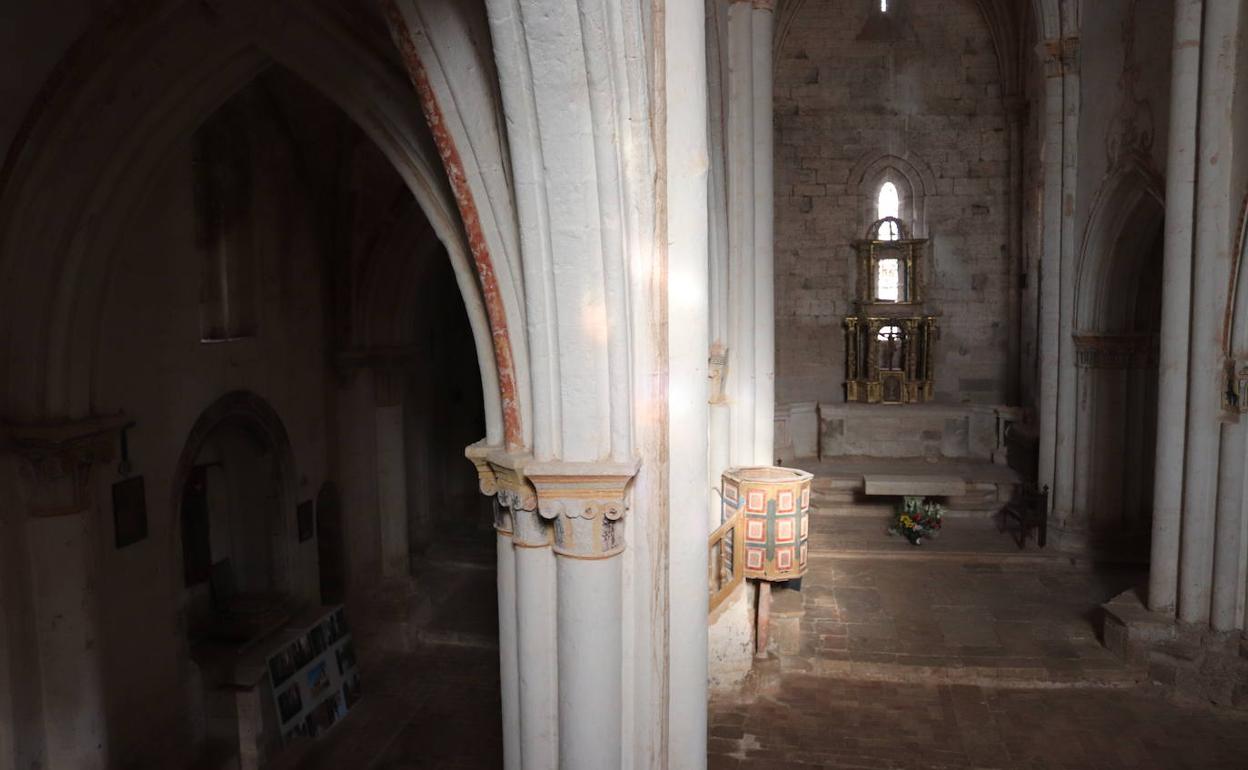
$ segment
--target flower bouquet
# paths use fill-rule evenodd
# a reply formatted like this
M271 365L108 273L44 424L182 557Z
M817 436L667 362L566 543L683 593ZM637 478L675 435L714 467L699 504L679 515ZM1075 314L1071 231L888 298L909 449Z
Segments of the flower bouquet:
M901 534L914 545L921 545L923 537L935 537L941 528L944 509L940 504L915 496L906 496L895 510L893 523L889 530L892 535Z

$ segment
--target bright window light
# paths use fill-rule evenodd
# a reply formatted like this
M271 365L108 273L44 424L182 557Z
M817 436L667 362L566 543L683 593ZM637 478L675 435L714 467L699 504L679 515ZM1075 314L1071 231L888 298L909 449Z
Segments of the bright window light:
M880 9L882 13L888 13L888 0L880 0Z
M877 301L896 302L900 300L900 260L895 258L887 258L878 260L877 277Z
M890 217L898 218L900 209L900 201L898 189L894 183L890 181L886 181L880 188L877 199L877 219L882 219Z

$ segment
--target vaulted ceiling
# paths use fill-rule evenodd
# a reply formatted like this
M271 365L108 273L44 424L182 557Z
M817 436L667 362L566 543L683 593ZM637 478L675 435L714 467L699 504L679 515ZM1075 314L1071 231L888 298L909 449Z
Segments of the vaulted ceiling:
M1022 36L1029 29L1043 29L1045 24L1042 18L1035 25L1028 24L1030 13L1041 14L1057 0L967 0L975 3L980 10L992 34L1001 71L1003 83L1007 84L1007 90L1021 91L1021 82L1023 46ZM780 50L781 44L798 13L809 2L819 2L823 0L776 0L776 51Z

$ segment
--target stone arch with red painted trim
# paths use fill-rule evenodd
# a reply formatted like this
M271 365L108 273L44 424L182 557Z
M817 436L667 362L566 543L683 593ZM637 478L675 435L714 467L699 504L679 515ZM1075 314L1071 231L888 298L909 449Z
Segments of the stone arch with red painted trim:
M277 63L294 72L343 109L380 148L412 191L451 258L473 331L484 391L488 441L521 447L527 431L525 387L527 360L523 334L521 290L512 270L494 270L494 253L514 252L514 217L494 189L489 205L502 213L482 219L458 191L465 173L448 162L446 148L430 139L426 118L434 115L384 52L393 45L385 38L372 39L352 21L315 4L273 3L261 7L231 2L214 3L215 16L186 1L161 14L119 12L108 24L93 27L73 46L44 87L8 153L0 180L0 401L0 418L17 422L71 419L92 413L94 372L99 355L97 334L116 248L173 145L268 66ZM504 167L501 148L475 147L474 152L490 154L496 167Z

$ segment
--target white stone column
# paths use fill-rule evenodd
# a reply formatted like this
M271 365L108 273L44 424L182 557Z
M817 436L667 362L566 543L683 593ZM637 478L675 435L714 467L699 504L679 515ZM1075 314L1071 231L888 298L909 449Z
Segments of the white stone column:
M559 767L560 749L559 666L559 643L556 628L558 609L556 601L556 565L551 546L550 526L541 520L534 507L512 509L515 520L514 546L518 628L520 727L522 768Z
M27 536L31 557L42 689L42 700L48 767L107 768L107 734L104 719L104 689L97 613L98 595L94 547L96 539L90 510L52 517L34 517L28 522Z
M1195 238L1193 254L1190 370L1178 605L1180 619L1191 624L1211 621L1218 469L1221 435L1221 394L1224 389L1222 331L1232 259L1232 242L1237 223L1233 223L1231 200L1236 197L1230 165L1224 160L1232 155L1235 93L1235 63L1240 11L1238 3L1211 3L1205 6L1201 72L1195 212Z
M1177 599L1181 520L1186 437L1193 236L1203 0L1176 0L1172 65L1163 277L1163 302L1160 339L1158 424L1150 569L1149 604L1154 611L1175 611Z
M552 550L552 527L537 514L537 496L524 475L524 465L530 458L478 443L468 448L465 453L477 468L482 493L497 495L496 530L499 536L500 672L502 679L505 760L507 768L553 768L559 765L559 753L555 559ZM508 718L511 707L515 712L515 719Z
M1074 336L1075 295L1078 272L1078 243L1075 229L1078 183L1079 120L1081 97L1078 29L1065 29L1061 50L1063 79L1063 121L1061 154L1062 166L1060 290L1058 425L1055 447L1057 456L1054 488L1051 495L1052 505L1060 526L1074 516L1076 442L1078 425L1077 419L1078 385Z
M121 416L45 426L12 426L8 431L23 461L19 468L28 518L25 525L31 580L46 766L90 769L110 766L100 632L98 562L100 538L95 525L103 516L93 478L94 470L114 462L117 433L127 421Z
M506 770L517 770L522 767L522 747L520 729L520 706L517 602L515 556L513 541L513 518L510 510L495 501L495 514L498 618L499 626L500 686L503 733L503 765Z
M1038 474L1040 485L1050 487L1050 505L1059 526L1072 509L1074 486L1074 437L1076 414L1076 378L1072 332L1075 270L1073 207L1077 155L1075 145L1078 113L1077 40L1068 38L1043 41L1038 47L1045 73L1045 124L1043 158L1044 179L1043 218L1043 254L1040 270L1040 360L1039 419L1040 437Z
M709 413L706 352L709 344L708 190L707 81L705 43L706 9L699 3L679 3L668 5L665 19L666 177L668 267L669 279L667 283L669 387L667 438L668 457L680 460L670 463L668 499L669 558L668 587L669 665L667 767L694 770L705 767L707 757L708 611L707 576L709 523L703 509L707 499Z
M774 147L773 68L774 0L753 0L752 23L753 148L754 168L753 212L754 222L753 275L754 325L752 341L754 362L753 463L767 466L774 462L775 380L774 223L775 200L774 189Z
M1245 595L1245 580L1248 555L1244 546L1245 509L1244 504L1245 486L1244 482L1246 436L1243 425L1226 425L1222 434L1218 480L1216 534L1214 551L1213 586L1211 606L1211 625L1214 630L1225 632L1243 628L1243 615Z
M709 337L709 461L707 478L708 522L712 528L719 526L720 509L717 492L723 470L731 465L732 441L732 405L727 394L729 354L728 346L733 335L733 315L730 309L730 234L729 230L727 104L730 38L728 31L728 4L720 0L711 0L706 7L706 54L707 58L709 145L709 272Z
M377 494L381 541L383 577L398 578L410 575L410 551L406 462L404 440L403 371L374 370L377 476Z
M1043 151L1042 257L1040 266L1039 312L1039 440L1038 478L1040 485L1055 489L1058 418L1060 314L1062 170L1063 116L1063 82L1061 40L1043 42L1037 47L1044 68L1045 90Z
M728 9L728 49L729 65L725 116L726 134L726 176L728 211L728 327L729 331L726 393L731 406L731 463L753 464L756 450L755 432L757 421L755 414L757 369L755 363L756 343L755 334L758 306L754 292L756 277L754 268L756 191L755 186L755 132L754 61L752 53L754 38L754 10L751 2L732 2Z
M537 491L540 515L553 523L558 585L558 619L557 624L559 719L559 767L567 769L621 767L622 724L618 714L622 698L623 672L622 583L623 519L627 506L626 488L638 471L638 463L582 463L556 462L528 464L524 473Z

